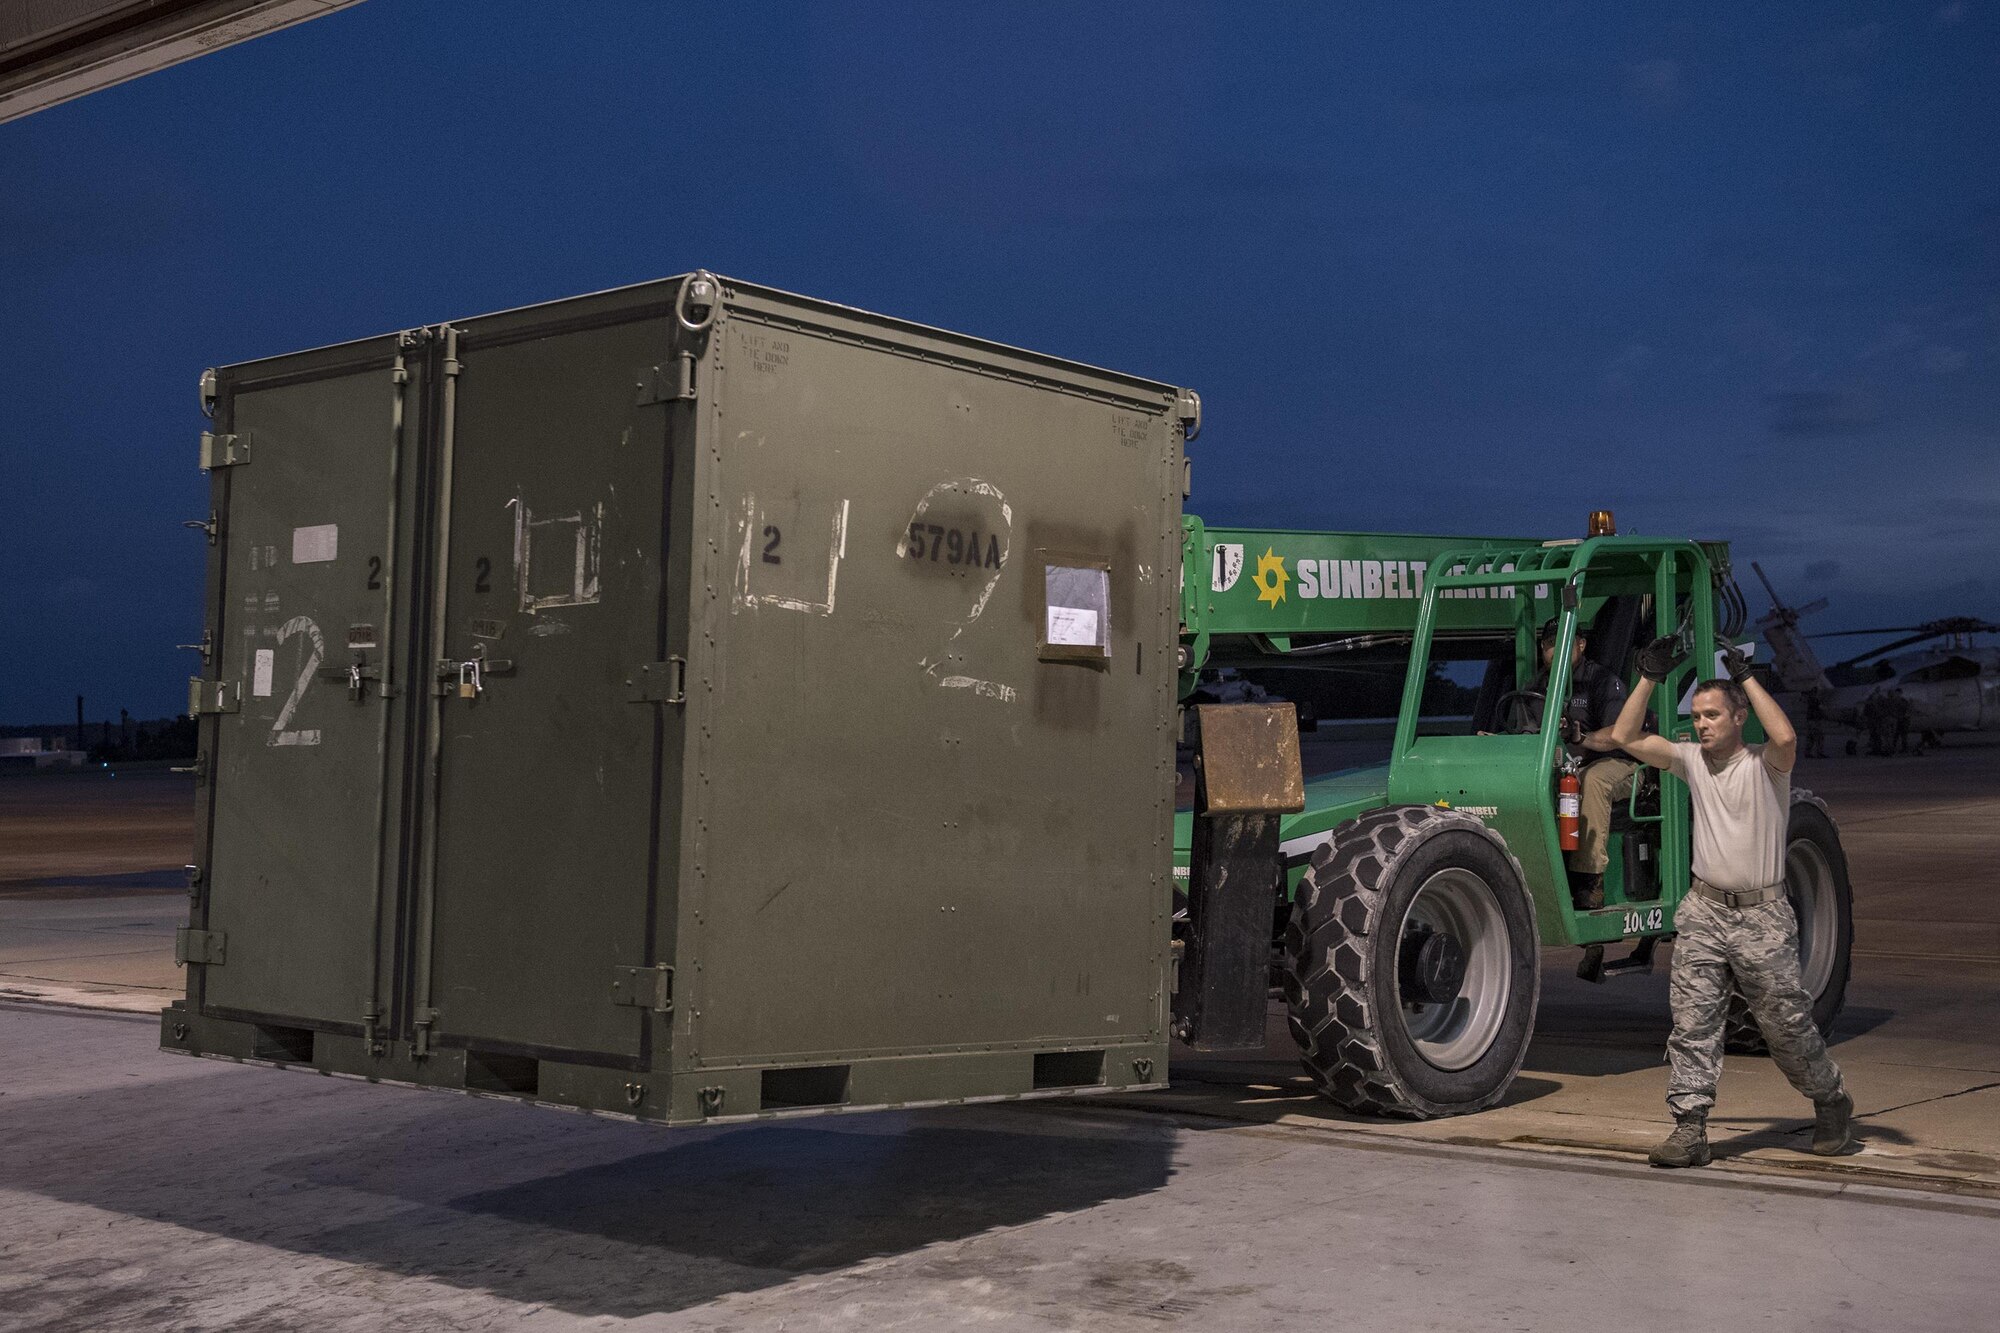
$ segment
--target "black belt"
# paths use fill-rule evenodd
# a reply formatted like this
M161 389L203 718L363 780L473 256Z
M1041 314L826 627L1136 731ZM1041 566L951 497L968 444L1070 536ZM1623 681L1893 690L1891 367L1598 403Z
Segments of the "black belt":
M1694 877L1691 884L1692 889L1709 900L1724 906L1737 909L1759 906L1779 899L1784 896L1785 887L1782 883L1758 889L1738 891L1718 888Z

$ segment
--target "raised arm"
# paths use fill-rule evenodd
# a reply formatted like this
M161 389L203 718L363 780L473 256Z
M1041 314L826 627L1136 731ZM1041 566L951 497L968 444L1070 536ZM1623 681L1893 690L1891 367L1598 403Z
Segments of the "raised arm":
M1752 672L1748 658L1732 646L1722 649L1722 662L1729 674L1743 689L1766 736L1763 752L1764 763L1775 772L1790 773L1796 761L1797 735L1790 719Z
M1673 638L1656 639L1639 653L1640 680L1625 701L1609 732L1609 741L1640 761L1659 769L1672 769L1675 753L1672 743L1660 735L1647 733L1643 730L1647 707L1654 689L1685 658L1676 653Z

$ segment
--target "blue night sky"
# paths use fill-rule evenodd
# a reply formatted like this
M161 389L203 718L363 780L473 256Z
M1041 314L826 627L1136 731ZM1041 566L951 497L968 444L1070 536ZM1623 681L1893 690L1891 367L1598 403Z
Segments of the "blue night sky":
M1199 388L1207 405L1192 507L1213 521L1367 530L1569 533L1604 505L1629 529L1732 538L1756 612L1766 605L1746 566L1759 559L1792 597L1832 597L1819 629L2000 608L2000 29L2000 3L1633 6L712 5L369 2L0 128L0 497L0 722L57 721L86 693L91 717L182 708L201 622L202 543L179 522L207 512L194 386L203 367L665 275L698 266Z

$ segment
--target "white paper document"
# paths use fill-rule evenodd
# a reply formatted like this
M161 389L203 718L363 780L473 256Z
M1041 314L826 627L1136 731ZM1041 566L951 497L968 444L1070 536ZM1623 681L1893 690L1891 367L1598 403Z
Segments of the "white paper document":
M1098 612L1093 609L1050 606L1047 611L1046 642L1052 646L1098 646Z

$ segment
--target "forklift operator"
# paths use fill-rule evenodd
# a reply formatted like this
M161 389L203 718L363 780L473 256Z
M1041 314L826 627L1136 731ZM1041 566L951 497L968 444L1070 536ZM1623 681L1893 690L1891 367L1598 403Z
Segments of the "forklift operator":
M1571 687L1562 722L1563 740L1588 752L1581 776L1580 847L1566 855L1572 900L1577 910L1593 910L1604 906L1603 876L1608 862L1609 827L1614 801L1629 798L1639 763L1621 754L1609 735L1627 695L1621 677L1582 655L1588 640L1580 624L1571 649ZM1542 669L1528 689L1545 697L1559 630L1558 621L1550 620L1541 627L1539 641Z

